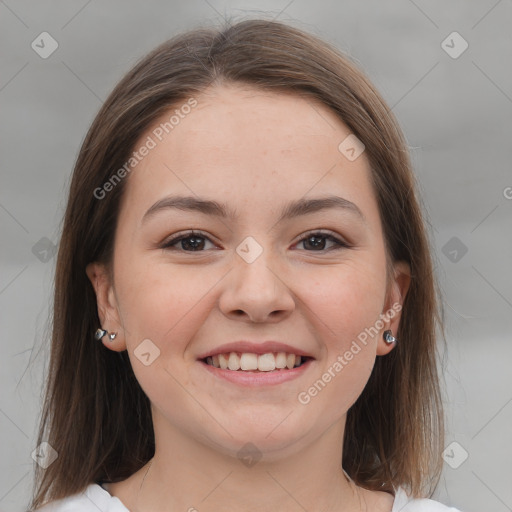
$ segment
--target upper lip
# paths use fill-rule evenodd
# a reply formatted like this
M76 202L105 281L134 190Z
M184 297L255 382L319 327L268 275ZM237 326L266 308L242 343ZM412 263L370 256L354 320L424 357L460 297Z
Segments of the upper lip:
M232 352L249 353L262 354L274 352L283 352L313 358L313 356L305 351L285 343L274 341L255 342L245 341L236 341L217 346L198 356L198 359L203 359L210 356Z

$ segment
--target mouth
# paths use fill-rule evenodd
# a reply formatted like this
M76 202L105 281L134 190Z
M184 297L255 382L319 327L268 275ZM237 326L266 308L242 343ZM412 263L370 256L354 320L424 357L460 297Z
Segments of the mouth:
M220 354L199 359L200 366L215 379L239 386L243 389L265 388L297 379L306 372L314 364L315 358L307 356L295 356L294 354L280 353L252 354L248 356L244 353L231 352L226 354Z
M227 352L201 358L200 361L210 367L231 372L248 373L270 373L291 371L304 365L315 358L312 357L283 352L269 352L264 354L231 352Z

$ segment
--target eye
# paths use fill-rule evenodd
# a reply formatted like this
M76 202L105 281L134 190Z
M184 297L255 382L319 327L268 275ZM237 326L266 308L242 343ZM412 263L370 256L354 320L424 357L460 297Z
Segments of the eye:
M332 247L327 251L334 250L345 248L349 248L349 245L335 236L331 234L317 231L318 232L311 232L307 234L296 243L298 244L302 243L306 246L312 247L314 252L320 252L325 250L326 246L327 240L334 244L334 247Z
M201 252L209 248L204 246L209 243L215 246L208 237L200 232L192 231L179 234L166 241L160 248L167 250L172 250L188 252ZM302 244L307 251L311 249L315 252L325 252L350 247L348 244L332 234L318 231L308 233L294 245ZM334 245L326 249L326 244L329 242Z
M209 239L200 232L191 231L184 234L183 233L172 238L164 243L161 247L161 249L174 250L182 250L186 252L202 252L205 248L205 243L212 243ZM180 244L180 246L176 248L176 244Z

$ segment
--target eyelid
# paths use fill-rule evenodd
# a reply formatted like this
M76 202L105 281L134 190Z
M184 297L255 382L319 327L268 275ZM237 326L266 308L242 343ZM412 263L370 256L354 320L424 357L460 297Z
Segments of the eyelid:
M339 247L349 248L353 246L337 233L329 230L323 229L314 229L309 231L302 235L300 239L292 245L295 245L301 242L314 235L321 235L328 239L330 239L339 245ZM327 251L317 251L320 252L329 252ZM310 252L316 252L314 251L307 251Z
M332 247L329 249L322 251L305 251L313 253L317 252L321 254L342 249L349 249L353 247L352 244L348 243L342 236L335 232L327 229L313 229L303 234L300 239L296 241L293 245L299 244L314 235L319 235L335 243L337 247Z
M187 252L192 253L196 252L198 253L206 251L183 251L176 249L170 246L178 244L182 240L194 236L199 236L209 241L213 244L217 244L207 234L199 230L184 230L186 231L176 233L169 238L165 240L159 247L160 249L167 250L176 250L179 252Z

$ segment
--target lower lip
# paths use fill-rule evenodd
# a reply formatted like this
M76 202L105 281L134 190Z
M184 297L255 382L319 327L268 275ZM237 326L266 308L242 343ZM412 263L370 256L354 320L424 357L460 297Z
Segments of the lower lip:
M259 386L274 385L295 379L304 373L310 366L314 360L310 359L300 366L290 369L267 372L236 371L218 368L210 365L202 361L198 361L203 367L213 375L231 382L242 386L253 387Z

